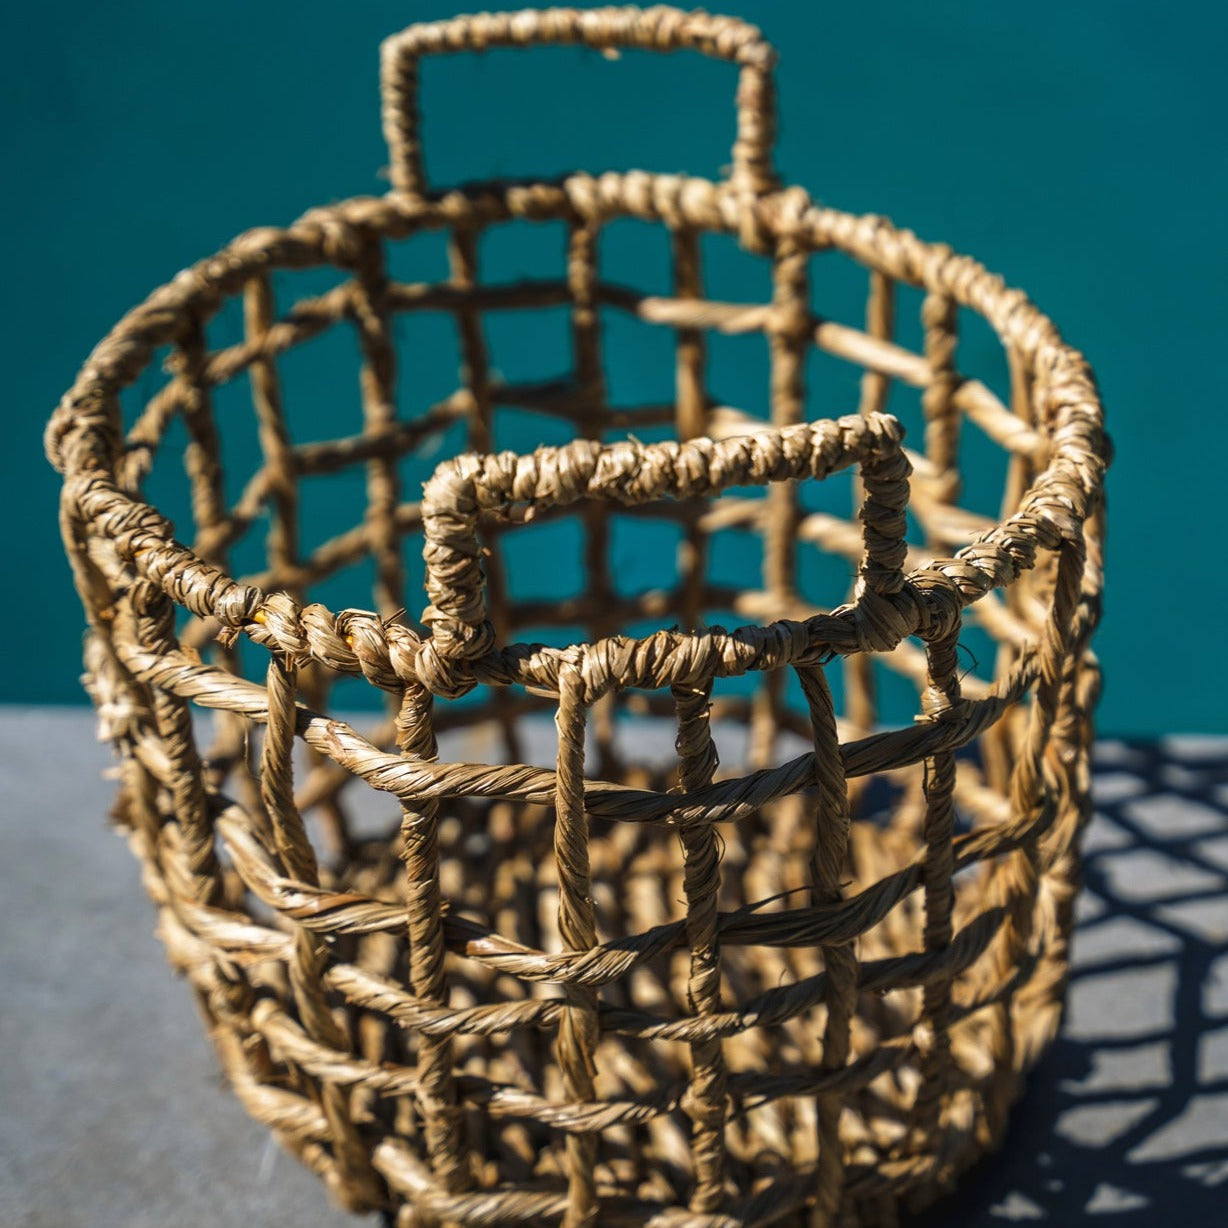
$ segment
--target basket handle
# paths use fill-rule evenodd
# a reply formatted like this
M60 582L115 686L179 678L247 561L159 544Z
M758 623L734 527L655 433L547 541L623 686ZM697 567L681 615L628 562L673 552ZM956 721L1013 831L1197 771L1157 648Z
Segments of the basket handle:
M580 10L565 8L461 16L445 21L416 24L385 40L381 49L381 88L383 125L390 156L391 181L396 192L419 197L428 191L422 157L418 95L418 63L423 56L500 47L523 47L552 44L581 44L598 49L634 48L658 51L692 50L740 65L737 93L737 133L732 152L731 185L757 196L773 190L777 184L773 163L775 116L772 71L777 54L756 27L737 19L657 5L644 10L628 6Z
M518 505L534 509L565 506L588 498L631 505L671 498L702 498L730 487L796 479L819 479L859 462L865 498L859 515L864 527L864 548L856 601L890 596L902 589L910 466L901 445L903 430L895 416L874 412L719 439L705 438L645 445L631 439L607 445L585 439L528 454L469 454L441 463L424 487L422 509L428 605L421 622L430 626L432 651L443 661L475 660L498 647L487 606L478 529L480 513L509 512Z

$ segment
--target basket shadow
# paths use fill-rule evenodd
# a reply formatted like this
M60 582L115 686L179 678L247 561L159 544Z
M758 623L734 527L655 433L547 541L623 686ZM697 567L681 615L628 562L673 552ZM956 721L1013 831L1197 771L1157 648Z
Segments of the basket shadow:
M1061 1036L1029 1078L1001 1149L968 1172L954 1193L920 1215L903 1217L908 1228L958 1224L970 1228L1011 1223L1154 1225L1160 1212L1180 1214L1184 1228L1222 1225L1228 1174L1228 744L1222 739L1173 738L1157 743L1104 742L1096 747L1096 817L1088 832L1069 1004Z

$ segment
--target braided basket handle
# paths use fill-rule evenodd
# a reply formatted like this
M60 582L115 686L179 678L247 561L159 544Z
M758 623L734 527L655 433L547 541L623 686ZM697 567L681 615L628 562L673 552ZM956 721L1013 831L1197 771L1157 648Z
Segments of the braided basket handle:
M643 10L629 6L581 10L566 8L461 16L445 21L416 24L385 40L381 49L381 86L383 125L390 156L391 181L396 192L420 197L428 191L422 157L418 95L418 63L423 56L502 47L579 44L602 50L630 48L658 51L693 50L740 66L737 94L737 133L732 153L731 185L757 196L776 188L772 151L776 129L772 72L777 54L757 28L737 19L657 5Z
M910 465L901 447L903 429L895 416L873 413L759 431L716 441L707 437L648 445L629 440L607 445L585 439L531 453L468 454L442 463L425 485L422 506L428 606L421 619L431 627L431 652L443 662L478 659L498 647L487 606L478 529L480 513L508 512L517 505L543 509L593 499L632 505L672 498L687 499L716 494L731 487L795 479L819 479L860 462L865 499L859 515L865 529L857 601L891 596L902 588Z

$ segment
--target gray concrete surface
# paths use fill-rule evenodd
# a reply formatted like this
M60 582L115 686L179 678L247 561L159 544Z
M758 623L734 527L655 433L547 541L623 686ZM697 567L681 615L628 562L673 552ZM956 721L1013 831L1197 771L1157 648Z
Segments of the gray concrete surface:
M88 711L0 708L0 1225L4 1228L247 1228L374 1225L331 1209L317 1180L277 1149L225 1091L187 992L166 970L128 848L102 822L111 787L98 781L110 754L94 743ZM1101 744L1096 779L1099 814L1090 834L1070 1012L1060 1042L1034 1075L1002 1152L979 1166L955 1197L914 1223L917 1228L949 1224L977 1228L1010 1223L1153 1225L1159 1216L1180 1215L1184 1228L1217 1228L1228 1221L1228 739L1173 739L1154 745Z

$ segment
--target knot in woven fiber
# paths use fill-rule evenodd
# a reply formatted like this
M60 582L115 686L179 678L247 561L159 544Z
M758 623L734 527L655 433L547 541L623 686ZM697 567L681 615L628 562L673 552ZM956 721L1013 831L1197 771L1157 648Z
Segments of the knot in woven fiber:
M918 589L912 585L905 585L894 593L881 593L867 586L859 594L855 603L850 607L856 646L858 652L889 652L928 619L928 608Z

